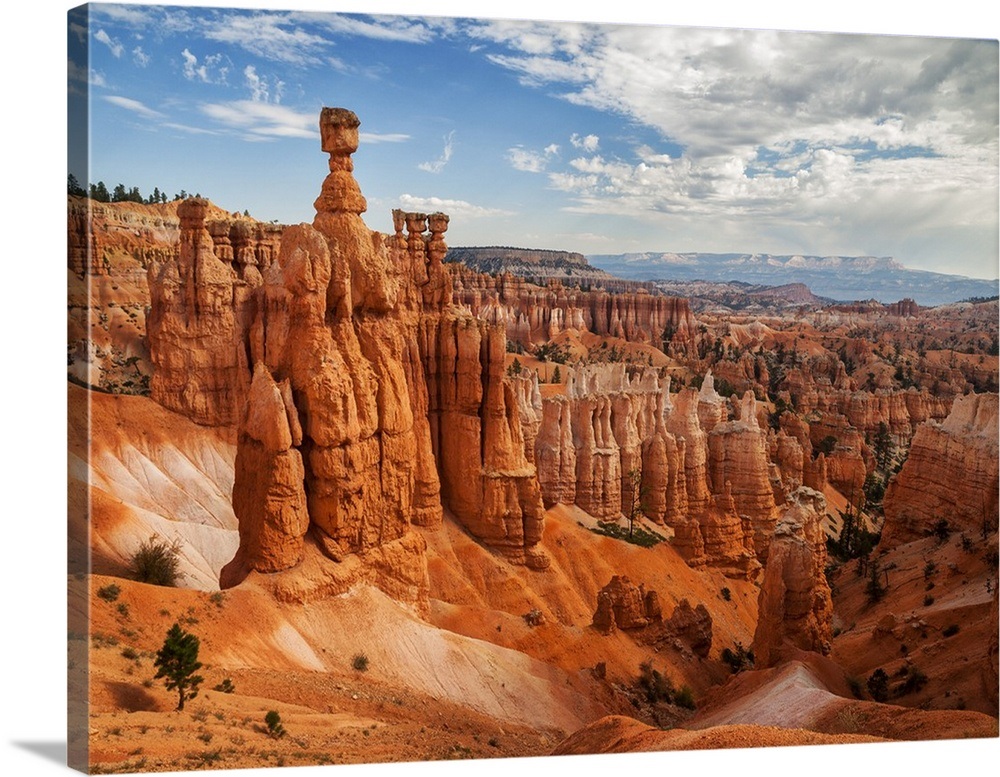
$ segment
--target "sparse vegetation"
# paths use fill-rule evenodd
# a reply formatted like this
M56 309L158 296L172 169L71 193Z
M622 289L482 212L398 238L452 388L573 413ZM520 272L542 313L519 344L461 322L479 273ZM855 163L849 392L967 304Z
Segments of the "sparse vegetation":
M876 558L870 562L868 580L865 587L865 592L868 603L873 604L883 599L888 591L888 583L883 581L883 576L887 576L887 573L882 570L878 559Z
M267 728L267 732L271 737L276 739L284 736L286 732L281 720L280 714L275 710L269 710L265 716L265 724Z
M720 592L723 599L728 602L731 601L731 590L727 587L723 587Z
M356 653L352 659L352 667L356 670L362 672L367 671L369 664L369 659L365 653Z
M675 689L670 679L652 667L652 661L644 661L640 666L640 674L637 683L644 694L647 701L651 704L659 702L674 703Z
M869 694L873 700L880 702L885 702L889 697L889 678L886 672L880 667L873 671L867 680L866 685Z
M168 632L164 643L154 660L154 664L157 668L156 679L164 679L167 690L178 690L178 711L183 710L186 701L195 698L198 694L198 687L204 678L196 673L203 665L197 660L200 642L197 637L183 630L176 622Z
M931 528L931 534L937 538L939 544L943 544L950 538L951 530L949 523L946 519L942 518L935 521Z
M741 642L737 641L734 646L735 649L728 648L724 648L721 654L721 658L730 668L733 674L749 669L753 669L755 662L755 657L752 649L748 649L743 646Z
M676 705L686 709L692 710L696 709L696 703L692 689L688 685L683 685L674 697L674 702Z
M179 546L177 542L171 544L160 538L153 536L142 543L130 560L130 574L136 581L169 587L175 586L179 573Z
M959 632L960 628L958 624L950 624L942 630L942 635L947 638L953 636Z
M895 689L895 696L903 696L918 692L926 685L928 678L922 671L915 666L911 666L906 674L906 677L903 683Z
M99 598L109 602L113 602L117 600L120 594L121 590L117 584L112 583L98 589L97 594Z
M665 541L665 537L639 526L634 526L631 535L628 530L613 522L599 522L597 527L590 528L594 533L625 541L646 548L650 548L661 542Z
M224 693L232 693L235 691L235 687L230 677L226 677L218 684L214 686L213 690Z

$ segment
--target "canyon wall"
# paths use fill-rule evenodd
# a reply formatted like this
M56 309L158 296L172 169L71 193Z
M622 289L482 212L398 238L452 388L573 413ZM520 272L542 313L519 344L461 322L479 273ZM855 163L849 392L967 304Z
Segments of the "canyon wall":
M552 280L544 287L529 284L522 278L507 274L496 277L474 273L454 265L455 301L478 318L504 326L508 339L525 344L545 342L566 329L586 330L602 336L618 337L631 342L649 343L659 347L667 331L681 343L694 337L695 321L685 298L649 294L645 289L618 294L599 289L588 291L565 287L558 281Z
M567 368L566 391L543 398L540 410L522 401L522 417L531 418L537 431L533 453L543 500L548 507L557 503L574 504L600 520L614 520L641 514L653 522L673 529L673 545L691 565L710 564L741 578L756 571L751 523L738 514L731 484L725 483L714 496L710 487L707 436L699 421L699 407L713 405L716 419L725 415L722 398L712 392L699 394L690 388L671 395L668 381L651 368L629 369L619 363ZM752 491L741 473L733 473L738 487Z
M999 477L998 472L998 394L973 394L957 398L947 418L941 422L930 420L921 425L913 439L908 457L901 470L890 480L884 499L885 522L879 548L889 548L929 534L937 520L946 520L952 530L975 535L983 531L984 520L990 532L997 527Z

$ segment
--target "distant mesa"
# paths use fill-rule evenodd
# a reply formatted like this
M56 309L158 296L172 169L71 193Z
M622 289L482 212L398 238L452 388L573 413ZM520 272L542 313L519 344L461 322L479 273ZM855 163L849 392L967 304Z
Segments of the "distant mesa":
M923 306L934 306L976 297L991 297L997 295L998 281L977 279L956 275L908 269L891 257L778 255L743 253L696 253L645 252L610 255L590 255L588 260L601 269L626 279L650 281L656 280L679 281L742 282L766 285L805 284L818 296L846 302L873 299L886 303L908 296Z
M568 251L497 246L491 247L451 247L444 261L448 263L461 264L476 272L494 275L508 273L536 283L543 283L549 279L556 279L576 285L599 284L603 285L609 282L628 283L603 270L590 265L582 254Z

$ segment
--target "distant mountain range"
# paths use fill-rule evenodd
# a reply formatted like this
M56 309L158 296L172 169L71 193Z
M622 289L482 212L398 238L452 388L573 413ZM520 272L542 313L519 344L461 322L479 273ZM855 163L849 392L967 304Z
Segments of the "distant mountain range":
M675 280L734 281L776 286L797 283L806 284L814 294L840 301L875 299L887 303L910 297L924 306L934 306L973 297L992 297L997 295L1000 282L911 269L890 258L884 257L805 256L800 255L681 253L633 253L614 255L591 255L587 257L591 264L622 278L638 280Z

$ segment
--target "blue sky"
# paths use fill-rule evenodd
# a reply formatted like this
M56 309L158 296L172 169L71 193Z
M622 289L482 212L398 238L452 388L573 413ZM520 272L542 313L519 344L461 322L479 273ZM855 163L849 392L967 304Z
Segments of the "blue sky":
M997 278L998 138L996 41L546 22L489 21L440 17L338 15L280 8L205 10L188 3L173 7L93 4L89 29L89 63L74 62L71 31L70 88L91 95L91 178L153 190L200 192L223 207L289 223L308 221L326 169L315 124L322 105L351 107L362 120L362 145L355 157L356 175L369 202L368 225L387 232L392 207L450 212L450 244L502 244L603 253L646 251L735 251L892 256L910 267Z

